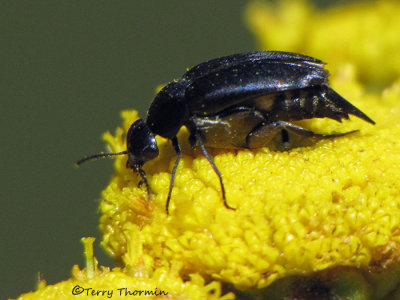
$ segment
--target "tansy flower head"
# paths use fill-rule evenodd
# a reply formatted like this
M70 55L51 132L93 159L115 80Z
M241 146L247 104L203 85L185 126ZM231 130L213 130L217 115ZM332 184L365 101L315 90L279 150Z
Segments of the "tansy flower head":
M145 166L152 192L152 202L148 202L145 190L137 186L139 178L125 167L126 158L118 158L115 163L116 171L109 186L103 193L101 227L104 233L103 245L114 256L126 257L126 238L133 227L148 256L156 257L161 265L181 261L183 273L199 272L204 277L232 283L239 289L268 286L277 279L288 275L309 273L338 265L345 266L384 268L398 258L400 212L398 208L400 197L398 165L400 160L399 146L400 128L390 121L400 117L398 109L391 108L386 102L387 98L400 96L396 84L380 98L365 92L353 81L351 69L343 70L333 83L361 110L372 113L378 125L374 127L354 118L341 124L330 120L320 119L301 123L318 132L330 133L361 129L358 133L335 139L321 141L287 151L274 151L266 147L256 151L244 150L213 150L214 160L222 174L229 204L236 208L235 212L223 206L218 179L206 159L197 151L184 144L184 157L179 167L172 196L170 216L165 214L165 203L169 187L170 174L175 158L172 147L166 140L159 138L160 157ZM117 152L125 148L124 133L137 116L135 111L123 111L125 130L119 129L114 137L108 133L104 136L113 151ZM184 128L178 137L182 142L188 137Z

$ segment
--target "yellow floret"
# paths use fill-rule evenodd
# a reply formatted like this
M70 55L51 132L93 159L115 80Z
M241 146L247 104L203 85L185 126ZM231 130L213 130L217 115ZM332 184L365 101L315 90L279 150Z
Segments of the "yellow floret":
M116 158L116 171L109 185L103 192L101 227L104 233L103 245L112 255L126 259L127 237L134 235L135 239L143 243L143 251L162 266L181 261L183 275L197 272L206 277L229 282L241 289L266 287L277 279L288 275L305 274L335 266L344 266L384 268L399 259L400 231L400 127L397 121L400 117L400 106L392 106L393 99L400 99L399 84L395 85L379 96L365 92L352 78L352 67L341 69L333 82L334 88L378 123L375 127L355 117L341 123L325 119L302 121L302 125L320 133L342 132L359 129L359 132L339 138L320 141L288 151L274 151L268 148L254 150L209 150L222 174L228 203L237 210L229 210L223 205L219 181L207 160L199 150L191 150L187 140L187 133L184 128L179 135L184 154L178 170L173 190L169 217L166 213L165 208L172 169L176 156L169 141L158 137L160 156L144 166L152 193L148 202L145 189L138 187L139 177L125 167L126 157ZM137 117L136 111L126 111L122 113L124 120L124 130L118 129L115 136L108 133L104 136L113 152L125 149L124 133Z

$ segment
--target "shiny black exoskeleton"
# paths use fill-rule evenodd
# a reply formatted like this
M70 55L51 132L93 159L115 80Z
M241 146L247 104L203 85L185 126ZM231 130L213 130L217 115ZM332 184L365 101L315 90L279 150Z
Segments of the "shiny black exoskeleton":
M192 145L198 145L219 178L225 207L231 208L226 201L224 187L221 175L205 147L236 149L241 148L259 148L264 146L280 131L284 140L288 139L287 131L304 136L322 138L338 137L349 133L326 135L318 134L290 123L291 121L314 118L329 118L339 121L349 118L349 114L354 115L370 123L375 124L370 118L330 88L327 81L328 71L323 68L323 62L311 57L294 53L274 51L264 51L236 54L211 60L189 69L181 78L166 85L156 96L149 109L146 121L139 119L131 125L127 135L127 150L120 153L100 153L85 158L77 162L78 165L92 158L124 154L128 155L127 167L132 169L140 175L149 195L150 191L143 166L146 162L157 157L160 153L154 135L159 135L172 141L177 157L172 173L166 206L167 214L177 167L182 154L177 134L182 126L186 126L190 133L190 141Z

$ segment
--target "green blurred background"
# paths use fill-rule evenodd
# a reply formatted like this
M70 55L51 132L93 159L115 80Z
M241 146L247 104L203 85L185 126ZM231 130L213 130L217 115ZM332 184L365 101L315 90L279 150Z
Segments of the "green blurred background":
M177 0L159 1L153 0L131 1L1 1L0 6L0 21L1 61L0 76L1 90L0 146L1 248L0 298L14 297L34 289L38 271L51 284L69 278L73 264L84 266L80 237L97 236L95 254L101 265L113 266L113 260L107 256L99 245L98 215L97 208L101 191L106 185L112 172L112 160L95 161L76 170L73 163L84 155L105 150L101 138L102 132L113 130L120 124L119 112L124 109L138 109L143 117L153 98L155 87L181 75L186 68L209 59L233 53L255 50L255 42L243 23L244 0L211 0L193 1Z

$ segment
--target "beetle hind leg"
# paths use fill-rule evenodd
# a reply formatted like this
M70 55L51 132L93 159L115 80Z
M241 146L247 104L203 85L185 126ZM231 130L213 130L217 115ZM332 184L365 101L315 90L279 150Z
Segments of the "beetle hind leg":
M290 145L290 139L288 131L286 129L282 129L281 132L281 137L282 143L285 148L288 148Z
M335 134L328 134L328 135L316 133L312 131L296 125L282 121L277 121L268 124L264 122L260 124L251 131L248 135L246 139L246 143L248 148L260 148L265 146L273 139L275 135L281 132L282 136L282 142L284 147L289 147L289 136L287 133L288 131L298 135L303 136L309 138L322 139L326 139L340 137L359 131L357 130Z
M309 137L307 138L326 139L340 137L353 133L358 132L358 130L355 130L347 132L334 134L320 134L304 128L293 124L280 121L279 122L283 128L296 134L302 136Z

